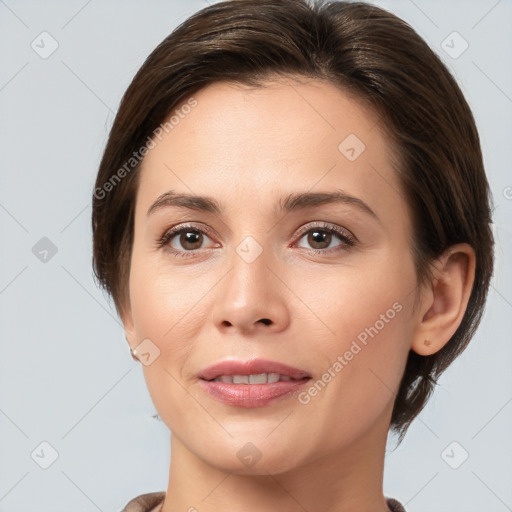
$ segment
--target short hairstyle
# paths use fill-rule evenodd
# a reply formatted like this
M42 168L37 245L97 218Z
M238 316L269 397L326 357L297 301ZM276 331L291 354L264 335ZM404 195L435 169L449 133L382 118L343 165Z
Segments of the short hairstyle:
M412 421L424 407L440 375L467 346L481 320L494 263L490 191L484 169L479 138L472 113L457 83L440 59L410 25L386 10L363 2L288 0L231 0L216 3L197 12L182 23L152 51L136 74L121 100L100 164L92 200L93 268L98 283L113 297L118 314L124 313L128 299L128 283L133 236L134 212L141 158L137 152L154 137L155 131L178 105L209 84L220 81L259 87L272 77L301 77L327 80L374 110L380 118L380 126L389 137L394 163L413 222L412 251L419 284L431 278L432 262L454 243L467 242L476 252L475 279L467 307L460 325L448 343L435 354L422 356L410 350L393 409L390 428L402 438Z

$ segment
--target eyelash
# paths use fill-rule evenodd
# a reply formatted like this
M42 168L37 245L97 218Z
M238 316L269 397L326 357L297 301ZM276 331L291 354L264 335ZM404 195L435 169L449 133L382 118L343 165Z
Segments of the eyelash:
M174 235L189 231L196 231L208 235L211 239L212 235L211 230L204 228L201 229L193 225L189 224L181 225L172 228L165 233L157 242L158 247L164 247L176 257L180 258L184 258L193 257L196 251L179 251L171 247L169 243L174 236Z
M313 230L322 231L337 235L343 243L333 248L327 249L306 249L313 254L330 254L353 246L357 243L355 237L349 232L343 228L323 222L321 225L308 227L300 230L298 234L299 240L306 234ZM187 225L179 225L165 232L163 236L157 240L157 246L160 248L164 247L176 257L181 258L186 258L193 257L198 250L186 251L180 251L171 247L169 243L174 236L183 232L192 231L202 233L212 238L212 231L206 228L199 228L194 225L189 224Z

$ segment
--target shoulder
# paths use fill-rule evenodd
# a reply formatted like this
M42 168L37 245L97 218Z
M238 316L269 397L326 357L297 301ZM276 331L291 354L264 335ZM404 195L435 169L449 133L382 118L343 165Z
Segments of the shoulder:
M159 505L163 503L166 494L163 490L158 492L154 492L142 494L134 498L128 502L121 512L153 512L155 508Z
M128 502L121 512L154 512L155 507L163 503L166 494L163 490L159 492L155 492L139 495ZM391 512L406 512L402 504L398 501L392 498L387 498L387 504Z
M406 512L405 508L403 506L400 502L393 498L386 498L388 508L389 508L390 512Z

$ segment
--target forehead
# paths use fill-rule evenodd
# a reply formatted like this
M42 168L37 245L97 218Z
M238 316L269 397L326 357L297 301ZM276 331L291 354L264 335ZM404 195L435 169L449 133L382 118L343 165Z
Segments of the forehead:
M170 189L180 192L212 195L234 208L256 203L261 209L268 199L269 208L281 194L308 190L319 191L340 188L361 197L384 210L390 200L399 201L399 185L390 160L390 146L380 126L378 114L330 82L312 79L267 81L259 88L223 82L214 83L202 89L190 100L176 107L167 119L174 122L154 140L156 145L147 154L142 164L137 203L146 209L157 196Z

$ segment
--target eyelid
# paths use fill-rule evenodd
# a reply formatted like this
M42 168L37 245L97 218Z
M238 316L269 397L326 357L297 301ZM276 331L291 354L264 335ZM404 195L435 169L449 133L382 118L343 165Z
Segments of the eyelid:
M306 233L316 228L317 229L336 232L338 234L349 241L353 244L357 242L357 238L352 234L352 232L345 228L336 224L332 224L324 221L313 221L300 228L296 235L298 237L302 237ZM326 250L322 250L322 252L326 252ZM310 225L313 223L315 225Z
M204 225L199 226L194 223L186 222L177 224L165 230L163 235L157 240L157 247L163 247L167 246L175 234L179 233L188 229L198 231L203 233L212 238L216 237L212 229ZM194 251L179 251L175 250L178 252L185 252L194 253ZM170 250L175 251L174 248L170 248Z

